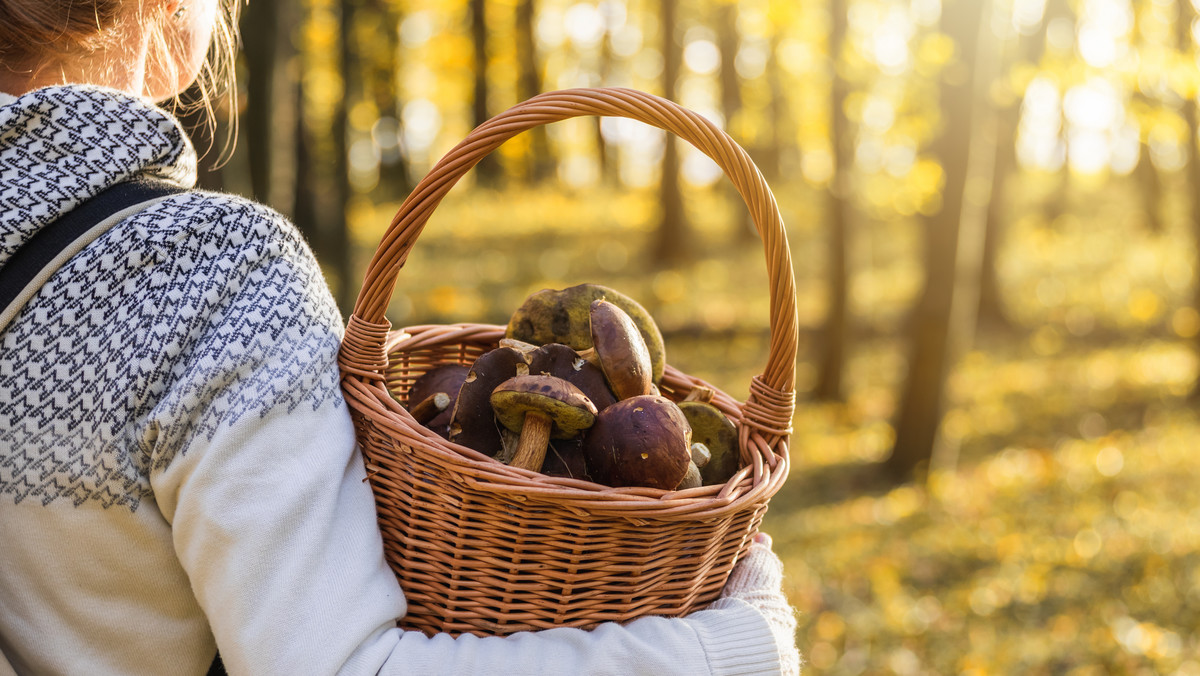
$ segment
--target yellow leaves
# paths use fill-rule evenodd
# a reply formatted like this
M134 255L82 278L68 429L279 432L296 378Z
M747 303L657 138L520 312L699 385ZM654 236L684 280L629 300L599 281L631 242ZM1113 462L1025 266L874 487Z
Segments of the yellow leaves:
M949 63L956 53L956 47L952 38L942 33L932 33L919 39L916 51L917 60L920 65L931 70L925 72L933 72Z
M841 639L846 629L846 624L840 616L831 612L824 612L818 617L815 629L817 636L825 641L835 641Z
M1168 79L1172 88L1179 96L1189 99L1195 98L1200 90L1200 70L1197 66L1195 60L1187 58L1174 58L1168 73Z
M1188 307L1179 308L1173 313L1171 321L1171 327L1175 334L1183 338L1193 338L1200 333L1200 314L1194 308Z
M1163 304L1155 293L1146 289L1136 289L1131 294L1129 300L1129 314L1136 321L1143 324L1147 324L1157 320L1163 309Z

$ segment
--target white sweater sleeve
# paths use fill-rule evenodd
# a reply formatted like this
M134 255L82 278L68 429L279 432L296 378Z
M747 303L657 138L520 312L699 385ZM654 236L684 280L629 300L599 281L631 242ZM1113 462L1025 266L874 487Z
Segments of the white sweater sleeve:
M338 382L336 355L338 327L327 290L311 281L320 274L305 247L282 247L273 254L207 266L204 292L216 295L220 321L201 329L180 360L179 377L150 424L161 430L152 481L159 507L171 525L175 549L214 634L223 661L230 674L591 674L777 674L778 656L767 623L754 608L739 602L679 619L645 618L624 625L608 624L590 632L565 628L498 638L427 636L394 628L405 609L403 594L384 559L373 499Z

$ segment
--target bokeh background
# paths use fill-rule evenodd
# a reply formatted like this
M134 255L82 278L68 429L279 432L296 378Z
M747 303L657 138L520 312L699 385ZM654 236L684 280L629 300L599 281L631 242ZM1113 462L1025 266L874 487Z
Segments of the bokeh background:
M800 620L798 639L813 674L1200 674L1200 420L1196 417L1200 212L1198 0L254 0L243 13L239 98L219 105L215 132L189 118L204 159L201 185L253 196L291 217L307 235L346 314L383 230L416 180L478 123L537 92L579 86L627 86L666 96L712 119L751 153L774 191L787 224L795 266L801 331L792 474L766 516ZM768 298L762 246L737 196L705 156L640 123L580 118L519 136L478 167L439 207L400 277L390 312L392 323L503 322L529 292L589 281L613 286L643 303L661 324L670 363L743 399L766 359Z

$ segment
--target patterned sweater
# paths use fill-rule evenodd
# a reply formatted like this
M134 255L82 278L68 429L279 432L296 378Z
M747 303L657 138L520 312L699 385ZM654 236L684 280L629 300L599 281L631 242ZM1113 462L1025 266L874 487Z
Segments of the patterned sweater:
M132 215L85 248L54 275L0 336L0 654L0 671L35 674L204 674L218 648L231 674L586 674L775 674L779 660L768 626L755 608L730 598L683 619L648 618L589 631L558 629L503 638L427 637L394 627L405 611L404 596L385 563L373 503L339 384L335 357L343 326L312 253L292 225L265 207L228 195L189 190ZM37 230L115 182L141 175L192 186L196 155L174 119L160 109L114 91L81 85L41 89L18 98L0 95L0 266Z

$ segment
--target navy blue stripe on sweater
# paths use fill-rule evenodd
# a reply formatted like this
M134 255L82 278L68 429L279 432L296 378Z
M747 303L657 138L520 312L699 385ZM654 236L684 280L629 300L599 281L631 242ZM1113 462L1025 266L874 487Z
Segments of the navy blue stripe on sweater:
M64 250L99 223L124 209L142 202L185 191L184 189L164 181L140 178L111 186L37 232L0 268L0 315L15 300L22 290Z

